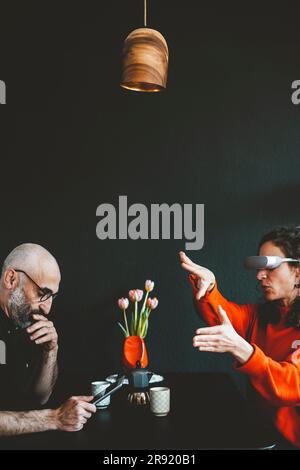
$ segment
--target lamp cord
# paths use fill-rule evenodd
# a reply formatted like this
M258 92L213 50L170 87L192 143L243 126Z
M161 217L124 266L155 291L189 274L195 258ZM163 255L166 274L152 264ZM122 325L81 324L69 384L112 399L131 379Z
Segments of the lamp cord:
M147 0L144 0L144 27L147 27Z

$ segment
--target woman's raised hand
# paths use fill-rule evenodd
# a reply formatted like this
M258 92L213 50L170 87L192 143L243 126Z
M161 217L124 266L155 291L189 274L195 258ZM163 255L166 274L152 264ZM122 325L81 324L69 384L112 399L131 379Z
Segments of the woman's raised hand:
M208 269L202 266L196 264L190 259L186 256L184 252L181 251L179 254L182 267L187 271L196 276L197 282L198 291L196 294L196 299L198 300L206 294L207 292L212 290L215 284L215 277L213 273Z

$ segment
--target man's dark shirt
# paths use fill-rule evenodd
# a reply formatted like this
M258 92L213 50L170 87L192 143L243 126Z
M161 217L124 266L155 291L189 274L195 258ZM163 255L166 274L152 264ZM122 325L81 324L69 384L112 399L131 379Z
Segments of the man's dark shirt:
M41 358L40 350L35 343L31 341L26 329L21 329L15 326L13 322L0 310L0 410L25 410L37 408L38 404L34 398L32 391L33 380L39 366Z

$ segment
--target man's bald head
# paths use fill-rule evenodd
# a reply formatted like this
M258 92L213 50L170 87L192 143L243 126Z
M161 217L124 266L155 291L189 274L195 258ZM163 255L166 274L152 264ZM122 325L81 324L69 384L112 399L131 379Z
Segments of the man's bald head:
M31 275L39 278L48 273L51 277L56 276L60 279L60 270L57 262L53 255L50 252L40 245L31 243L25 243L18 246L9 253L3 264L2 275L6 270L10 268L23 270L27 272Z
M52 295L45 300L41 300L46 292L56 294L58 291L61 278L60 271L57 261L51 253L43 247L39 245L31 243L25 243L15 248L6 258L3 265L0 283L0 301L2 309L6 311L7 315L13 319L17 325L24 327L29 325L32 314L37 313L44 315L48 315L51 309L52 301Z

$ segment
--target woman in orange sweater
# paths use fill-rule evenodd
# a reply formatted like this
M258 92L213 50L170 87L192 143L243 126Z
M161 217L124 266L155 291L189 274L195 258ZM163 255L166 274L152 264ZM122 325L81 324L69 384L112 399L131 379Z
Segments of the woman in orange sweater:
M247 304L239 305L225 299L219 291L214 274L209 270L192 262L184 253L180 252L181 266L190 273L189 277L193 288L195 302L197 309L209 327L198 329L193 340L194 347L201 351L207 351L219 353L229 352L236 360L235 368L249 377L257 407L265 411L281 435L296 448L300 448L300 261L300 227L281 227L265 235L259 245L259 256L276 256L280 263L276 268L257 268L257 277L266 301L260 304ZM268 258L258 258L255 260L265 260Z

